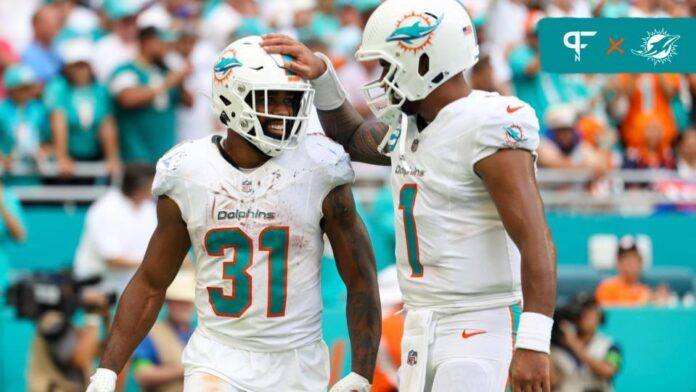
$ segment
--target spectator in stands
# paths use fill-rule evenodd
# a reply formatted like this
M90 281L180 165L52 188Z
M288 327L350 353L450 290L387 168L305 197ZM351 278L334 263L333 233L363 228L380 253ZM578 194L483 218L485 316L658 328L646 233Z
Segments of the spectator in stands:
M114 188L99 198L88 210L81 239L76 252L74 268L76 277L83 278L97 275L102 277L101 290L105 293L115 293L120 295L144 257L148 242L156 226L156 208L150 194L150 190L155 171L153 167L147 164L133 163L125 167L123 178L120 188Z
M293 15L292 32L292 36L296 36L299 41L304 42L315 38L311 25L312 19L316 5L314 0L296 0L293 1L291 13Z
M655 116L663 128L661 143L663 147L669 146L677 135L677 128L671 104L672 100L679 92L680 76L676 74L622 74L617 77L613 84L617 94L616 100L626 100L628 104L627 111L620 120L621 139L626 147L642 148L644 140L644 128L646 119L652 120Z
M621 0L599 0L596 4L593 10L593 17L626 17L630 9L630 5L628 2Z
M471 85L473 89L494 92L500 92L500 89L495 84L493 76L493 68L491 62L491 56L485 55L480 58L478 63L474 65L471 74Z
M8 95L5 100L0 101L0 158L6 171L10 169L14 162L20 161L27 162L42 162L45 154L41 148L42 141L46 139L47 131L47 113L43 104L35 98L36 85L39 81L31 69L23 65L14 65L6 70L3 79Z
M0 181L0 293L4 293L8 281L9 257L7 250L11 243L22 243L26 238L26 233L23 214L23 210L20 202L11 190L7 188L6 189ZM4 303L4 298L0 297L0 306Z
M151 4L139 15L137 21L138 25L144 27L149 26L153 26L161 30L177 30L194 18L199 12L199 6L201 2L186 0L163 0Z
M34 36L33 41L22 53L22 62L32 69L35 75L43 82L47 82L59 73L62 65L60 57L53 47L54 40L62 28L62 19L59 11L54 5L47 5L39 8L33 15L32 22Z
M85 38L79 38L64 42L58 49L65 63L61 75L50 82L45 91L44 100L51 113L51 128L55 153L60 175L69 176L73 173L73 161L105 161L110 175L120 171L120 163L117 132L112 114L110 98L106 87L96 81L91 66L93 46L90 40Z
M167 318L156 323L148 334L136 349L133 355L132 362L135 377L142 390L156 392L183 391L184 371L181 358L184 348L193 333L192 323L194 311L195 287L195 277L193 271L188 269L182 269L167 290L165 297L167 308Z
M233 36L243 21L244 17L249 16L254 9L255 5L253 0L225 0L217 5L207 16L204 20L204 25L202 30L205 38L215 47L216 52L220 51L228 45L231 41Z
M649 287L640 281L643 265L643 258L640 253L634 238L631 236L625 236L620 241L617 255L618 259L617 264L618 276L606 279L600 283L596 291L596 298L599 304L603 306L637 306L647 304L651 302L660 303L665 303L669 298L669 289L664 285L660 286L654 293Z
M18 57L13 48L10 42L0 38L0 80L2 80L5 70L13 64L18 61ZM4 83L0 83L0 100L4 98L6 93Z
M564 17L587 18L591 16L591 10L588 2L581 0L551 0L546 8L547 14L550 17Z
M138 34L137 17L139 13L139 7L131 0L105 0L103 5L105 15L108 20L108 24L110 33L98 41L95 47L93 59L93 67L97 78L102 82L107 82L109 78L117 67L123 64L134 60L137 54Z
M691 128L679 136L675 144L676 146L677 158L676 169L681 177L687 179L696 180L696 128Z
M512 84L516 95L531 106L542 119L549 105L556 103L562 103L566 101L561 93L563 92L562 77L557 74L550 74L541 72L537 24L544 15L541 11L533 11L528 14L525 24L526 40L517 46L507 56L512 74Z
M358 112L365 118L372 118L373 115L365 99L364 94L362 89L364 85L380 78L381 74L381 69L377 60L371 61L357 61L352 58L342 59L344 58L335 58L340 66L336 69L340 79L345 87L347 98Z
M340 22L334 10L334 0L318 0L318 7L312 16L311 29L315 38L320 40L325 43L329 42L340 27Z
M184 85L187 91L194 92L207 91L210 87L211 75L210 71L214 66L217 54L211 44L205 40L200 38L199 34L192 28L181 29L181 33L175 45L175 51L178 56L178 61L181 65L185 65L187 61L191 64L192 72L184 81ZM192 94L192 105L188 107L181 104L177 110L177 141L194 140L210 134L214 126L221 124L219 120L215 119L210 108L210 100L201 94Z
M81 4L80 0L55 0L54 3L59 9L64 20L63 28L57 37L55 44L59 44L63 41L69 39L73 39L77 37L87 37L94 40L100 39L105 32L101 27L99 17L95 11Z
M160 31L153 27L147 27L140 30L139 37L139 53L136 60L118 67L110 79L109 89L115 100L116 106L116 118L118 127L122 157L125 162L144 161L153 164L176 143L176 108L180 103L190 106L193 98L183 87L183 82L191 72L191 65L187 62L178 69L170 71L164 62L168 47L161 37Z
M542 139L538 150L540 166L558 169L587 169L599 174L609 169L608 163L597 149L582 139L576 129L577 114L571 105L555 105L548 109L544 118L544 124L548 132Z
M558 329L561 335L553 342L551 350L551 382L554 391L563 392L589 391L604 392L611 392L613 379L621 367L623 358L620 350L611 338L597 331L605 319L602 310L591 295L580 293L573 301L567 310L567 319L559 320Z
M652 114L645 114L635 121L639 134L642 138L637 146L630 146L626 149L624 159L624 168L633 169L673 169L675 165L673 154L670 145L664 143L664 131L665 127L657 116Z
M634 0L628 14L628 17L646 18L653 17L669 17L669 15L664 9L661 3L667 3L660 0Z
M332 39L330 47L333 55L347 59L352 58L355 52L358 48L361 42L362 28L364 22L361 15L362 7L365 2L361 2L349 0L336 0L336 4L338 9L338 15L341 26Z

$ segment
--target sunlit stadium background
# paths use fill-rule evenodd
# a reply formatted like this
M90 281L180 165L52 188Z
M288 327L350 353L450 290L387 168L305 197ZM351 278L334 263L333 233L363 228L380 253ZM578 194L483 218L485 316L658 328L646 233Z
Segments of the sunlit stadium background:
M591 75L555 75L539 72L536 24L541 17L696 17L696 0L463 0L472 16L482 50L481 62L466 75L475 88L517 95L536 109L545 136L539 151L538 179L547 210L547 217L558 248L558 303L565 306L579 291L593 295L602 279L616 275L616 248L624 235L634 236L644 260L643 282L651 288L664 291L658 300L628 307L607 307L601 330L621 347L622 363L613 383L616 391L696 391L696 308L694 304L696 257L696 113L696 74ZM363 115L371 116L358 88L381 73L376 64L359 65L352 56L360 42L361 28L380 0L45 0L0 0L0 207L0 291L29 273L71 269L84 226L87 207L118 181L121 165L137 159L154 163L158 154L127 151L130 136L119 131L133 126L120 116L113 73L120 64L137 58L137 28L156 26L169 51L163 62L174 72L188 61L193 69L182 84L195 98L191 107L178 106L176 99L163 105L164 116L173 120L151 136L172 146L178 141L223 131L210 110L207 95L216 53L237 37L276 31L286 33L331 56L351 100ZM393 265L394 228L387 170L357 164L355 192L374 245L381 272ZM0 299L0 391L25 391L30 348L35 329L33 321L18 318L5 299ZM351 367L344 314L345 290L327 253L323 277L325 315L324 334L332 353L332 376L334 380ZM64 65L77 60L88 63L95 78L89 94L67 81ZM121 156L112 156L104 123L111 121L121 146ZM25 229L26 239L8 227L7 216L12 213ZM696 51L693 41L683 40L681 52ZM131 373L125 390L140 390ZM74 40L90 43L71 51L67 49ZM62 144L56 140L60 130L69 137ZM309 131L321 130L315 119Z

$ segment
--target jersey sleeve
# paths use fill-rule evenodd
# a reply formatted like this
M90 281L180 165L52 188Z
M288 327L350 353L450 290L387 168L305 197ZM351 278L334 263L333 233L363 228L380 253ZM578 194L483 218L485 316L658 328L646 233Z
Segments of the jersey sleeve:
M322 196L322 201L330 191L339 186L346 184L352 184L355 177L349 156L342 147L322 134L308 134L306 144L307 154L313 165L319 171L320 185Z
M138 87L140 84L139 78L137 73L133 70L123 68L125 69L117 69L109 81L108 88L110 93L114 96L118 95L125 90L129 88Z
M348 154L344 152L342 156L332 165L329 168L329 173L330 177L329 184L329 188L330 190L339 186L347 184L352 184L355 178L355 175L351 165L351 162Z
M517 99L506 101L510 104L501 106L489 119L482 124L476 132L474 144L474 151L471 166L502 149L522 149L530 151L536 157L536 151L540 143L539 128L539 122L533 109L525 103Z
M188 145L191 143L183 143L169 150L158 162L156 168L156 174L153 181L152 192L154 197L166 196L173 200L178 206L185 221L188 214L189 208L188 204L187 183L184 179L183 173L186 161L189 156Z

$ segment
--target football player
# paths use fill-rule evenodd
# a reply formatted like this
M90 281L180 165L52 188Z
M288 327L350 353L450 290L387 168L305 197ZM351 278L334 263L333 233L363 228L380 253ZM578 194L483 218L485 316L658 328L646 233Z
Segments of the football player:
M322 338L320 269L324 232L328 236L340 274L347 287L347 317L351 343L353 372L335 385L332 391L369 391L380 335L380 309L374 257L368 235L355 207L350 185L354 177L349 158L342 147L319 133L303 137L314 92L308 82L283 68L283 56L267 54L260 46L261 37L248 37L228 45L215 64L212 93L213 109L228 129L226 137L212 136L178 145L159 160L152 193L158 197L158 223L143 262L122 297L100 366L93 378L88 391L113 391L117 373L122 369L137 344L148 333L162 305L166 289L175 276L189 247L195 255L197 313L200 322L184 351L185 391L325 391L329 380L329 355Z
M285 67L311 81L317 94L316 105L326 134L343 145L355 161L391 166L391 183L395 213L396 247L399 281L407 310L399 375L399 391L503 391L509 379L513 391L549 391L549 347L555 299L555 251L535 179L535 165L539 126L534 110L519 99L471 89L462 74L478 61L479 51L472 20L458 0L386 0L374 11L367 23L356 58L361 61L379 61L384 71L379 79L363 87L367 101L379 122L366 122L349 103L328 58L311 52L302 45L282 35L267 35L262 45L270 52L294 56Z

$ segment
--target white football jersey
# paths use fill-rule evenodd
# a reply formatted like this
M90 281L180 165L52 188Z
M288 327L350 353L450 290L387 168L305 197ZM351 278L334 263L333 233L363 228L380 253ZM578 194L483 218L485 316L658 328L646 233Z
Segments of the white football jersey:
M177 202L187 226L195 258L196 282L196 307L199 318L199 331L213 340L244 350L267 352L293 349L321 340L321 305L320 268L323 249L323 232L320 226L323 200L333 188L353 181L354 177L349 158L342 148L321 134L307 135L297 149L289 150L251 171L241 171L233 166L220 147L220 136L207 137L178 145L159 160L153 190L155 196L165 195Z
M481 179L473 170L476 163L502 149L518 148L528 150L534 154L539 142L539 125L534 110L528 105L516 98L480 91L473 91L470 95L443 108L433 122L419 132L414 118L410 119L403 161L397 149L392 154L391 181L395 211L396 253L400 285L407 308L428 308L454 310L475 310L515 304L521 300L520 267L520 253L506 232L494 204Z

